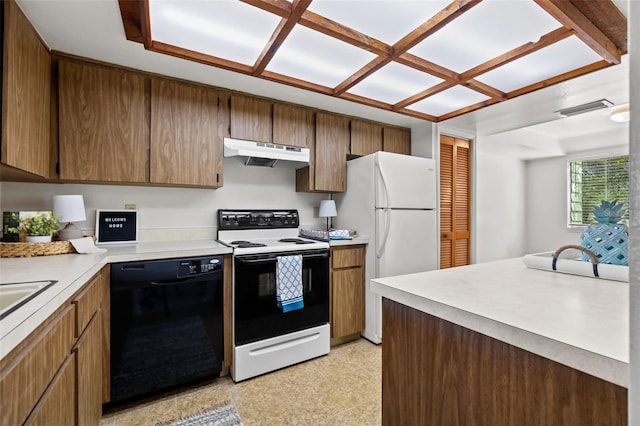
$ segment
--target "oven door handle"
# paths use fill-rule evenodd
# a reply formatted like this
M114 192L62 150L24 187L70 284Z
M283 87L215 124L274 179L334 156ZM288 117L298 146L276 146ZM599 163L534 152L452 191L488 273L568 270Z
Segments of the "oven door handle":
M236 261L247 264L251 264L268 263L272 262L277 261L277 256L272 256L274 257L270 257L255 259L244 259L236 256ZM303 261L311 259L318 259L329 258L329 253L322 253L324 254L307 255L303 255Z

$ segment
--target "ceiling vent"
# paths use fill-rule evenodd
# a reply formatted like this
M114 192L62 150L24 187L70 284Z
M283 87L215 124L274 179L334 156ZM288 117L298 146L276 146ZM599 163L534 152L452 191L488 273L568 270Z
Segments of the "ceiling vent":
M571 116L593 111L613 106L614 104L606 99L603 99L595 101L576 106L565 108L553 112L558 113L564 116Z

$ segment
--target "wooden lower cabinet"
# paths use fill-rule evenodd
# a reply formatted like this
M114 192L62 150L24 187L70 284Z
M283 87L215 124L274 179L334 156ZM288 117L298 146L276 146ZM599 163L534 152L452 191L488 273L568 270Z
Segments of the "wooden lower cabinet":
M331 338L339 338L358 333L364 329L365 321L364 291L365 287L365 245L331 247Z
M38 328L0 361L0 426L10 426L22 424L37 425L99 425L103 400L108 399L104 394L103 387L108 379L103 368L104 358L109 356L108 349L103 346L104 313L108 319L109 303L100 296L108 292L109 271L108 266L97 274Z
M98 417L98 423L83 423L80 418L76 418L76 392L75 355L70 355L66 360L25 423L25 425L34 426L69 425L87 425L100 423Z
M476 425L480 426L511 425L582 425L627 425L627 389L471 330L384 298L383 303L383 332L382 413L383 425Z
M97 311L83 333L78 340L74 349L76 361L77 393L77 413L78 425L95 425L99 424L102 412L102 349L101 345L102 341L102 315L101 311Z

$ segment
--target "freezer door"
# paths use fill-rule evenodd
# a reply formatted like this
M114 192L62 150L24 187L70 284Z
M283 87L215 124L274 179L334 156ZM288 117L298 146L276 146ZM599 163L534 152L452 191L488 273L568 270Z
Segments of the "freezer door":
M436 209L436 172L435 161L431 159L384 152L377 152L376 157L376 177L376 208L403 208Z
M385 277L433 270L437 269L437 233L436 210L409 210L377 209L376 214L376 251L377 263L376 277Z

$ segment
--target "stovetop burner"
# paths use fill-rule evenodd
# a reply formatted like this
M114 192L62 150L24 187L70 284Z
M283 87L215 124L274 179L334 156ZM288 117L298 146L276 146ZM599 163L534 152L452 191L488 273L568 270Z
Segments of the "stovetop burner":
M302 244L314 244L314 242L310 241L303 240L298 238L284 238L277 241L282 242L289 243Z
M266 244L250 242L250 241L241 240L237 240L235 241L231 241L229 244L234 245L238 248L243 248L262 247L266 247Z

